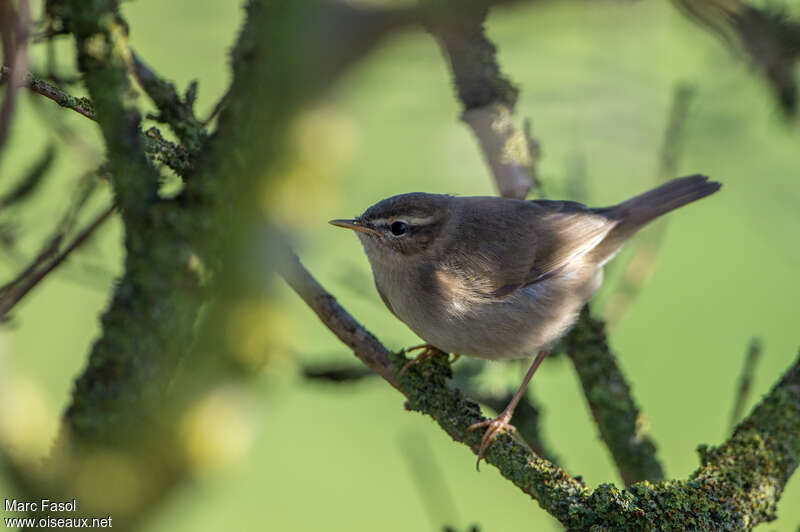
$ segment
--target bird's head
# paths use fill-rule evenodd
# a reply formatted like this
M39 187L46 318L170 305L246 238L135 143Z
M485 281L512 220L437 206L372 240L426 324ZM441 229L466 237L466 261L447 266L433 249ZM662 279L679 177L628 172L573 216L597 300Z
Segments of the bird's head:
M363 244L366 252L371 261L397 260L401 257L424 256L433 249L443 236L443 228L450 217L451 203L454 198L450 196L424 193L409 193L387 198L373 205L357 218L332 220L328 223L336 226L350 229L356 232Z

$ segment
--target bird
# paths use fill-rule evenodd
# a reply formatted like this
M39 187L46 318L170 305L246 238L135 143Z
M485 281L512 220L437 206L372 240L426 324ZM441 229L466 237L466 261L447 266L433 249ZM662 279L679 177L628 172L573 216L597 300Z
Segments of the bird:
M555 344L575 323L581 310L603 283L603 267L639 229L666 213L717 192L722 185L700 174L673 180L616 205L594 209L578 202L543 199L527 200L487 196L459 196L415 192L398 195L377 202L356 218L330 220L332 225L355 231L370 263L377 291L389 311L426 342L416 362L438 351L493 360L508 360L534 357L522 383L506 408L495 418L470 425L469 430L485 429L478 452L478 464L499 432L516 430L509 422L534 373Z

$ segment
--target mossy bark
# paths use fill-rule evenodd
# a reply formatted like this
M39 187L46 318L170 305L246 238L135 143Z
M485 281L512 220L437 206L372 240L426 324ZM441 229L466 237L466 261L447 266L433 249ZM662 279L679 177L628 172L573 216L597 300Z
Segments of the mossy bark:
M126 25L114 0L47 0L47 14L53 25L74 35L77 61L93 105L81 107L100 127L107 150L107 167L124 227L125 265L110 303L101 320L102 331L76 384L59 439L47 466L54 473L20 480L28 491L50 497L74 495L80 472L103 473L102 460L109 460L129 473L142 490L137 498L127 497L128 483L106 479L94 505L87 494L81 505L103 514L102 501L116 501L114 527L131 529L191 473L180 424L184 414L196 403L222 385L252 372L232 351L228 326L239 303L262 296L263 281L273 265L272 235L264 221L264 194L283 158L287 127L300 108L328 88L333 79L388 31L411 22L409 10L372 11L323 1L270 3L254 0L247 3L246 21L233 53L233 80L228 103L220 114L217 131L209 136L194 116L192 90L181 99L172 86L136 62L128 47ZM160 155L151 142L163 147L164 140L143 134L129 78L134 73L160 110L160 118L172 127L182 144ZM167 160L185 180L185 191L172 199L158 198L160 174L148 157ZM200 308L209 307L201 319Z
M657 457L655 443L644 433L646 424L643 420L643 415L634 402L630 388L607 342L604 323L592 317L587 306L572 331L565 337L563 344L583 387L584 394L602 437L608 448L626 486L642 481L659 481L665 478L663 469Z
M537 500L540 506L570 530L593 531L648 531L749 530L758 524L774 519L776 505L788 479L800 462L800 356L768 395L737 428L729 440L714 449L701 447L702 464L688 479L635 483L625 490L606 483L591 491L577 477L537 455L524 445L507 434L501 433L487 451L486 459L517 487ZM404 353L390 353L322 288L298 262L293 261L284 276L327 326L352 348L356 356L406 396L406 408L431 416L455 441L463 443L477 453L481 433L467 429L471 424L483 420L478 406L448 384L451 373L445 353L412 366L402 377L397 370L406 364Z

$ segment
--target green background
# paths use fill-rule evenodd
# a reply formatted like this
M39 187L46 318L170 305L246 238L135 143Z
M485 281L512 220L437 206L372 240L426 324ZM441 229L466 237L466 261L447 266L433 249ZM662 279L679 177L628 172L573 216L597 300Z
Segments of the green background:
M504 71L521 88L517 116L530 118L543 152L539 173L551 198L565 195L570 168L585 161L587 202L598 205L615 203L655 185L661 144L675 84L688 82L696 88L683 138L679 174L704 173L725 184L720 193L670 216L654 272L610 337L671 478L687 476L698 464L696 445L721 443L727 437L736 384L750 337L761 336L765 347L748 404L752 406L796 357L798 342L799 189L800 145L797 128L785 122L757 72L716 38L690 22L668 2L544 2L512 9L495 9L486 25ZM216 459L200 467L194 480L148 518L147 530L421 530L478 523L482 530L557 530L561 527L524 494L487 466L476 474L472 452L450 440L430 419L404 411L402 396L378 379L341 386L306 382L298 373L298 362L352 362L353 358L286 287L276 280L270 326L245 318L242 329L263 328L273 335L274 349L259 376L234 392L217 417ZM393 36L331 88L327 98L298 118L285 183L270 192L278 222L294 235L298 253L312 272L348 309L393 350L420 342L387 312L374 291L367 262L354 235L328 226L327 219L354 216L382 197L415 190L469 195L494 193L472 134L457 120L460 112L445 64L433 39L419 30ZM36 289L17 310L13 322L0 330L1 412L34 456L45 456L76 375L80 372L121 262L121 229L115 220L71 263ZM224 91L229 78L227 56L243 14L236 2L142 0L124 4L134 49L156 70L184 89L191 79L200 79L199 111L203 117ZM26 94L2 163L3 185L28 167L44 145L58 137L51 117L60 116L86 144L63 143L54 175L31 208L14 215L23 228L22 247L29 255L62 213L77 177L103 160L96 129L84 118ZM546 409L544 425L548 442L571 474L582 475L589 486L619 480L586 407L577 379L566 358L547 361L530 388ZM764 530L796 531L800 521L800 480L795 475L783 496L776 521L762 526ZM518 365L491 364L483 380L488 387L510 384L522 374ZM65 71L75 70L68 40L58 50ZM3 257L0 271L6 279L20 266L19 258ZM616 286L613 272L598 298L598 309ZM10 491L0 476L0 494Z

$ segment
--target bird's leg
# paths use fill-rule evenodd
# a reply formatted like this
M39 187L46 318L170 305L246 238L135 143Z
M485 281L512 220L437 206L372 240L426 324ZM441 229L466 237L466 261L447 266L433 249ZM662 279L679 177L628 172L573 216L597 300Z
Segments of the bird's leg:
M405 349L405 353L409 353L416 350L423 350L420 354L410 360L403 366L397 376L402 376L411 366L436 355L441 350L430 344L422 344ZM458 354L454 354L454 357L451 363L456 361L461 356Z
M485 459L485 453L490 445L500 432L507 430L514 432L516 429L510 422L516 407L524 394L527 387L532 377L543 360L549 354L549 350L541 350L537 355L525 376L518 390L504 410L494 419L476 423L469 426L467 430L473 430L484 427L487 427L482 439L478 454L478 460L477 465L479 465L481 459Z

